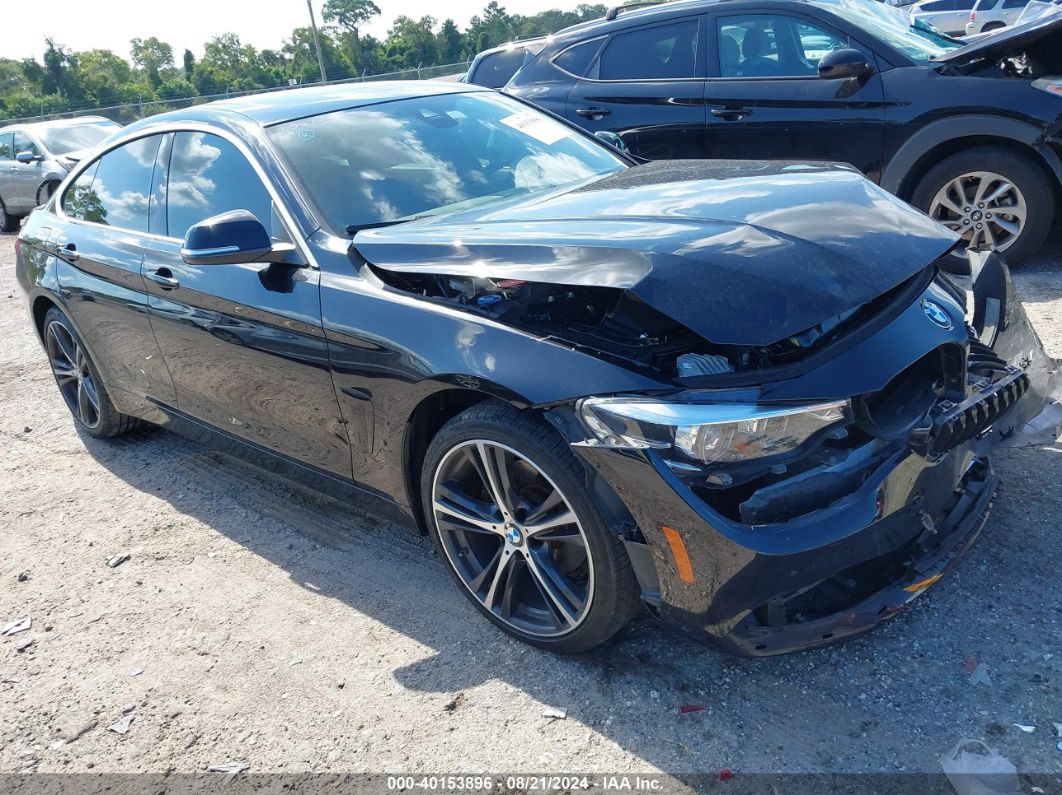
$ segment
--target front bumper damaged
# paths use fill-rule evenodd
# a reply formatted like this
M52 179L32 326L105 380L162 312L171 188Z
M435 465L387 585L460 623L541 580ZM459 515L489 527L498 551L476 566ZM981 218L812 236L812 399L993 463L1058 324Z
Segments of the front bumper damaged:
M939 400L923 421L901 438L867 438L839 459L733 499L729 512L712 501L712 496L675 470L658 450L632 450L577 444L574 449L611 486L638 528L625 533L646 602L663 620L745 656L766 656L817 647L864 633L894 615L943 576L975 541L989 516L999 483L986 456L996 446L1046 443L1057 436L1062 413L1057 362L1046 355L1015 294L1006 267L997 256L975 254L970 342L962 363L967 379L965 395Z

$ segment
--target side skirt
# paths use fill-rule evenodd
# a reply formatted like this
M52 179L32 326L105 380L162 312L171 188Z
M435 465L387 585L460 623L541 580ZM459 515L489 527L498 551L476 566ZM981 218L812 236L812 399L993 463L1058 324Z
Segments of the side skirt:
M411 509L398 503L391 497L382 492L375 491L317 468L265 447L241 438L189 416L172 407L152 404L156 410L152 412L151 422L205 446L228 454L340 501L348 503L405 527L416 534L420 533Z

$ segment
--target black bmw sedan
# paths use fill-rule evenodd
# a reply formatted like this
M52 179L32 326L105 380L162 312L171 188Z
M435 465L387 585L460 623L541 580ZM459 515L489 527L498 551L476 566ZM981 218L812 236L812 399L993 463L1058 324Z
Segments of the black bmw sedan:
M1044 355L996 255L973 252L974 305L936 268L959 238L846 167L796 162L657 162L641 166L592 136L516 100L478 87L436 83L369 84L293 91L220 102L139 121L77 167L49 203L29 216L18 239L17 273L59 390L84 434L109 438L146 422L211 439L336 494L373 496L431 535L457 585L488 620L525 641L560 652L584 651L609 639L644 606L665 620L749 655L771 654L819 645L868 630L933 584L979 534L998 482L984 453L1001 439L1023 433L1053 392L1055 363Z

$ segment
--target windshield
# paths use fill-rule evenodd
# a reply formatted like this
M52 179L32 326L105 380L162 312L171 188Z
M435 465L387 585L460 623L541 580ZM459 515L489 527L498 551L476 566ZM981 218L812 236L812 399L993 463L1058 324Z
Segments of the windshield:
M70 126L45 128L36 131L46 149L53 154L63 154L94 147L122 127L116 123L109 121L75 124Z
M926 24L916 24L906 10L872 0L815 0L815 4L843 18L855 26L861 28L917 63L926 63L962 46L962 42L948 37Z
M302 185L332 231L352 233L360 228L501 201L509 197L556 188L625 169L625 162L603 145L518 102L493 92L472 92L399 100L331 113L277 125L267 133L288 161Z

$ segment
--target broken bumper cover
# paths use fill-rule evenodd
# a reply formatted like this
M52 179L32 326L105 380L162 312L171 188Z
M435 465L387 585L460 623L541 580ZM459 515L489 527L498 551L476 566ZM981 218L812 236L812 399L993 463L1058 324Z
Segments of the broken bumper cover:
M626 534L646 602L667 622L713 640L742 655L764 656L812 648L864 633L890 617L936 582L974 542L986 520L999 484L985 455L1000 444L1036 444L1055 438L1060 412L1057 363L1046 355L1013 291L1005 266L992 255L975 268L975 329L983 352L997 362L994 378L980 381L971 368L971 388L965 400L939 401L924 426L903 439L873 439L850 454L856 474L834 466L829 477L783 480L764 503L743 494L741 506L720 509L707 492L677 471L659 451L577 445L573 448L610 485L629 512L642 536ZM816 493L811 500L790 499L793 491Z

